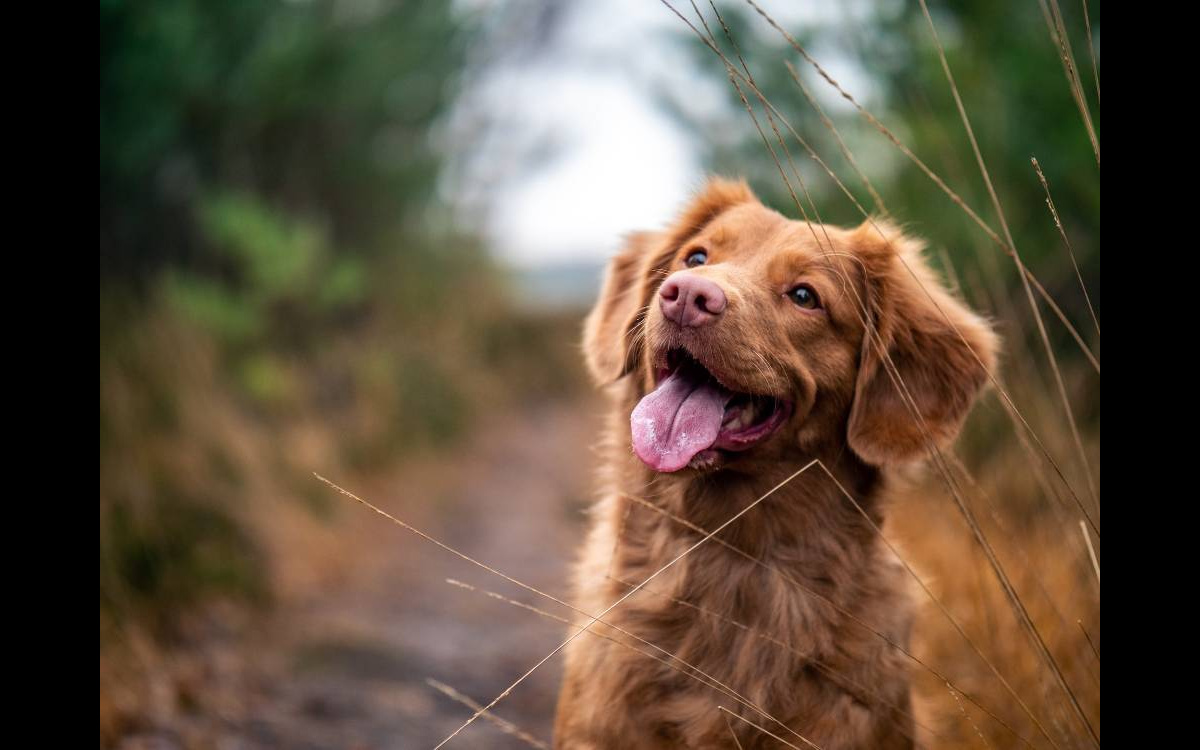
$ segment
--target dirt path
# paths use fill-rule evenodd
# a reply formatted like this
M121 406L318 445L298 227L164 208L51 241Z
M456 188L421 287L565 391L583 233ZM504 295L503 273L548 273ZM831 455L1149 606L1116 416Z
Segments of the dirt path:
M332 549L342 572L331 582L278 605L269 620L208 637L203 647L207 679L219 696L204 695L203 708L181 722L179 732L128 742L125 747L206 746L224 748L432 748L472 713L425 682L435 679L485 704L564 640L565 625L446 582L447 577L512 597L566 617L571 613L461 560L346 499L339 499ZM345 486L450 546L546 592L565 598L568 565L582 536L594 465L592 446L598 409L594 405L554 404L489 421L452 455L401 469L390 479ZM548 744L561 664L557 658L545 664L497 707L496 713ZM447 747L529 748L481 718Z

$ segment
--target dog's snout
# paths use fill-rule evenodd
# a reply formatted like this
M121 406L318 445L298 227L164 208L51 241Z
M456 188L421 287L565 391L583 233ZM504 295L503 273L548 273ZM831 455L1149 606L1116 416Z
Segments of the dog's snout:
M726 309L727 301L725 294L719 285L696 274L680 271L667 278L660 289L660 305L663 313L667 318L684 327L701 327L715 322Z

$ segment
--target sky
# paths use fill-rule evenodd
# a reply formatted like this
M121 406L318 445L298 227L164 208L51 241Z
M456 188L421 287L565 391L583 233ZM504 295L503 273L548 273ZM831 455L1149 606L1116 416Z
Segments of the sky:
M483 71L466 85L461 106L450 128L457 154L444 190L467 220L486 237L501 260L519 269L536 269L558 264L599 264L617 250L624 233L666 225L704 178L697 137L660 108L654 91L664 86L684 95L685 105L712 122L746 113L731 112L720 82L698 74L678 39L687 26L663 4L654 0L612 0L558 5L546 18L519 18L528 25L492 34L495 49L550 29L536 51L505 55L481 64ZM783 24L845 22L863 6L832 11L830 3L764 2L764 7ZM823 61L846 86L869 84L843 60L827 57ZM845 104L839 97L824 95L823 103L835 110ZM690 16L690 4L673 2L676 8ZM476 3L484 14L494 10L492 3ZM514 22L501 15L498 24Z

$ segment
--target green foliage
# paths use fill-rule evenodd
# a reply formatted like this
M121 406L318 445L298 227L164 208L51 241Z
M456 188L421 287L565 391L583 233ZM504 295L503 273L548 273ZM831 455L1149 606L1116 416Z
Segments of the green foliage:
M247 341L261 334L263 321L258 318L254 308L217 281L178 274L167 277L165 289L168 300L183 316L227 342L238 343Z
M464 327L498 301L488 279L472 278L482 253L477 242L436 232L429 219L441 210L433 188L442 163L429 135L454 94L473 31L448 3L239 0L103 0L100 7L101 501L102 608L164 621L210 596L259 590L262 563L253 536L233 510L268 479L320 514L328 511L308 490L310 466L300 472L279 442L256 437L285 435L290 425L315 418L343 428L348 452L361 443L373 456L394 458L396 449L458 435L469 415L470 385L448 363L469 347L419 305L467 290L473 299ZM364 361L383 362L382 378L363 377ZM201 443L202 469L193 465L188 440Z
M366 289L362 261L352 256L336 257L326 234L311 222L287 217L268 208L262 201L248 195L220 194L199 206L203 237L222 263L225 278L189 273L172 274L168 288L169 298L181 311L229 344L244 343L258 335L278 333L278 318L283 312L310 311L313 316L336 313L363 301Z
M578 316L570 313L551 315L544 313L505 316L485 322L481 338L480 360L482 365L506 373L506 378L517 385L518 395L529 401L544 401L547 397L570 395L587 381L578 344L580 336L580 321Z
M259 405L278 411L296 403L301 395L299 384L279 358L267 352L254 352L244 358L235 371L235 381L241 388L243 393L251 398Z
M100 602L102 611L118 617L147 616L156 628L170 628L172 615L204 598L222 596L253 602L263 601L267 593L257 550L242 528L208 502L179 501L155 504L148 514L138 514L126 503L115 503L102 518L100 561Z
M414 220L429 204L440 161L426 134L450 101L472 31L447 3L393 2L357 6L323 0L306 3L228 0L106 0L100 7L100 88L101 254L103 274L109 279L133 275L144 280L165 266L211 267L210 249L195 224L198 195L236 191L264 199L286 215L321 216L338 251L351 247L366 254L397 251L380 241Z
M399 441L411 440L413 436L426 436L433 444L442 444L459 435L466 420L466 406L462 392L434 358L416 356L403 359L396 367L396 398L403 406L399 411L399 418L393 422L394 434Z
M319 256L327 254L327 245L317 229L308 223L300 222L289 223L283 218L274 215L256 200L248 196L220 195L201 206L202 228L214 247L224 252L239 266L251 291L262 298L283 297L305 291L306 284L312 281Z
M531 399L550 381L562 393L567 367L548 377L520 353L550 351L554 341L575 341L576 331L528 323L509 331L501 277L477 239L456 233L435 190L442 159L431 138L452 97L475 31L450 3L229 0L104 0L100 7L101 497L102 612L166 623L211 597L260 591L263 566L258 538L239 510L272 494L324 519L338 508L311 478L312 462L371 471L420 449L442 447L466 434L477 411L497 407L515 391ZM294 445L318 446L298 457Z

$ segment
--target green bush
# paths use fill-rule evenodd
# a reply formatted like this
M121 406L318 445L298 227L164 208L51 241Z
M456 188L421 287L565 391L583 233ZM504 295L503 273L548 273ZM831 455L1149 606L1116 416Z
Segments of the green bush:
M133 616L149 622L160 633L175 624L175 615L202 600L214 597L228 597L252 603L263 603L268 595L259 552L244 530L212 502L175 498L169 502L158 502L139 514L129 503L115 502L101 518L100 579L100 610L118 618Z

